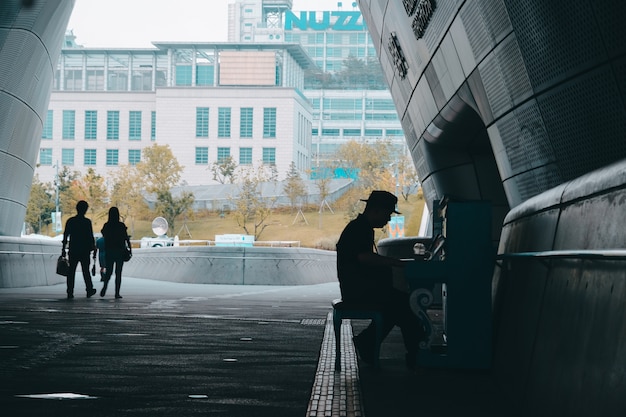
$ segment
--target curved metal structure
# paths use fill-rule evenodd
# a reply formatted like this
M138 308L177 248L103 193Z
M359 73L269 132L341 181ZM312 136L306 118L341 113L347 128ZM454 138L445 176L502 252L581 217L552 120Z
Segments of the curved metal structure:
M28 201L38 153L43 123L45 117L52 84L54 71L61 48L64 34L74 4L74 0L32 1L9 0L0 2L0 179L0 236L19 236L21 231Z

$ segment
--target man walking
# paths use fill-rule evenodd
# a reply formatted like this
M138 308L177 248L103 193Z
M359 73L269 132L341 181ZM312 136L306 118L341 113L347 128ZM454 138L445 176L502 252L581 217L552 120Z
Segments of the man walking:
M81 200L76 204L77 215L68 219L65 226L62 244L62 254L65 258L66 253L65 249L69 239L69 272L67 276L67 298L72 300L74 290L76 267L80 262L88 298L92 296L96 293L89 271L90 259L90 253L95 250L95 244L91 220L85 217L85 215L89 207L87 201Z

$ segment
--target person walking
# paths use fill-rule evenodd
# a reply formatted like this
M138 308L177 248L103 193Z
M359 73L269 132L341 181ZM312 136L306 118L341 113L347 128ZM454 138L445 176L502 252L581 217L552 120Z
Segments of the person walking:
M78 263L80 263L86 287L87 297L89 298L96 293L92 281L89 271L90 261L90 253L95 250L95 244L91 219L84 217L87 211L89 206L86 201L80 200L76 206L77 215L68 219L65 226L62 243L62 256L66 257L66 245L68 245L69 253L69 272L67 276L67 299L74 299L75 274Z
M106 259L105 244L104 237L100 236L95 242L98 254L98 260L100 268L100 272L101 280L103 283L106 269Z
M108 284L112 274L115 270L115 299L121 299L120 291L122 276L122 270L127 248L132 256L132 249L129 236L127 232L127 227L120 219L119 211L117 207L110 207L108 215L108 220L104 225L101 231L104 239L104 245L106 254L105 258L106 264L105 271L104 284L100 294L101 298L105 296Z

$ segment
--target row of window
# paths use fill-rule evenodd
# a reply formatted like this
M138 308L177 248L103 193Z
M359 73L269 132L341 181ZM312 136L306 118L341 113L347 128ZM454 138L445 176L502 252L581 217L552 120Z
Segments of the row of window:
M76 110L62 110L62 140L74 140L76 135ZM120 111L107 111L106 122L106 140L120 140ZM84 140L96 140L98 129L98 112L95 110L86 110L84 116ZM133 140L140 141L142 137L142 111L129 111L129 122L128 139ZM42 132L42 139L53 139L54 111L48 109ZM156 140L156 112L152 110L151 117L150 136L151 140Z
M254 108L249 107L240 108L239 131L239 137L244 138L253 138L253 124ZM218 107L218 125L217 134L218 138L231 138L231 107ZM205 137L209 137L209 117L210 107L196 107L196 137L200 138ZM277 115L276 108L263 108L263 138L276 138L276 123Z
M365 129L363 130L359 128L353 129L326 128L321 130L321 136L330 136L335 137L340 136L341 131L343 130L343 137L360 137L362 136L375 137L403 136L404 134L402 129L386 129L384 132L383 129ZM320 136L320 129L316 128L312 129L312 136Z
M253 147L239 147L239 156L238 161L239 165L252 165L254 160L253 155ZM195 147L195 165L209 165L209 147ZM262 150L261 160L263 164L270 165L276 165L276 148L272 147L263 147ZM217 163L221 162L232 156L231 155L231 147L217 147Z
M61 150L61 164L64 166L75 166L75 149L65 148ZM97 149L83 149L83 166L97 166ZM53 165L53 148L40 148L40 158L39 163L43 166L49 166ZM119 149L106 149L106 166L119 166ZM141 149L128 149L128 164L135 165L141 161Z

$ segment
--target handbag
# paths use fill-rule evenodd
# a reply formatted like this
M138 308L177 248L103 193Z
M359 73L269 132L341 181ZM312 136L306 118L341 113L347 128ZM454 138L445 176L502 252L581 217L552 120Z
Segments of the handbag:
M132 257L132 254L129 248L125 248L124 250L123 257L123 261L125 262L129 261Z
M58 275L64 276L68 276L69 272L69 263L68 259L61 255L58 259L57 261L56 272Z

